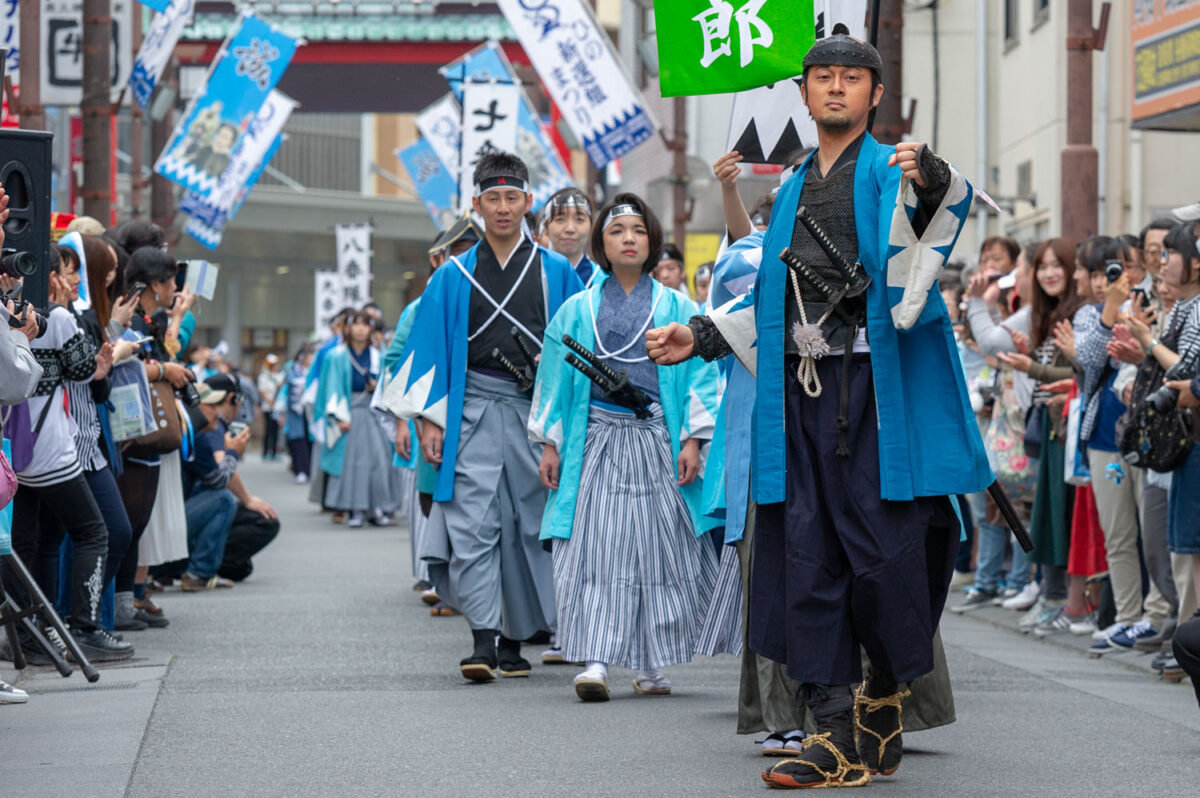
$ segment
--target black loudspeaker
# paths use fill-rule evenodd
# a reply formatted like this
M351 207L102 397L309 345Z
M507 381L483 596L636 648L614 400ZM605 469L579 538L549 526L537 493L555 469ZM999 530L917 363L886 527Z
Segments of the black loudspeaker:
M45 312L49 301L48 288L49 271L52 156L52 134L47 132L7 129L0 129L0 182L9 197L9 217L4 226L4 249L30 253L36 259L36 271L24 279L23 297Z

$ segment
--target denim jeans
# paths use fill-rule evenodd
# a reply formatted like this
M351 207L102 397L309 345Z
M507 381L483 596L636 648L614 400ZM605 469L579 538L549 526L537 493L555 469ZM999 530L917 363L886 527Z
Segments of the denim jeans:
M201 490L185 500L189 551L190 556L187 571L195 576L206 579L215 576L223 557L227 539L237 510L237 500L228 489L216 490Z
M986 592L997 592L1003 580L1005 589L1022 590L1029 581L1031 568L1026 555L1014 538L1012 548L1012 566L1006 580L1001 579L1004 559L1006 541L1013 536L1006 527L989 523L985 521L977 525L978 541L978 551L975 587Z

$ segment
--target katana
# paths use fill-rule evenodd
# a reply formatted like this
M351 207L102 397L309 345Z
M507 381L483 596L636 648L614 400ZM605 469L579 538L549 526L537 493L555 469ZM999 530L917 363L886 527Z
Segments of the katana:
M518 329L514 326L510 331L525 361L524 367L519 367L505 356L497 347L492 350L492 356L514 379L520 392L531 395L536 381L537 365L537 359L530 349L528 343Z
M1017 514L1003 487L999 482L995 481L989 486L988 491L1023 550L1027 553L1032 553L1034 546L1033 542L1027 530Z
M871 283L871 278L866 273L860 263L851 264L839 250L816 220L808 213L806 207L801 204L796 211L796 219L809 233L825 253L832 264L846 278L846 286L839 299L856 296L866 291Z
M632 410L639 419L649 419L651 415L650 411L651 399L645 392L630 382L628 372L624 370L615 370L569 335L564 334L562 341L573 352L567 354L564 359L569 364L581 372L600 388L613 403Z

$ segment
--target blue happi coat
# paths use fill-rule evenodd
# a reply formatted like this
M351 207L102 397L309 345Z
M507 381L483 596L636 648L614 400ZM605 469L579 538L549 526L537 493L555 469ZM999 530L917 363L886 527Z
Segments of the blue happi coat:
M546 329L545 344L539 366L529 425L530 438L537 442L554 444L561 456L559 489L549 494L542 522L541 539L570 537L573 526L588 423L592 381L563 360L568 351L561 341L566 332L588 349L595 350L594 314L598 312L604 283L613 277L600 270L593 277L591 287L568 300ZM702 441L711 439L718 405L718 374L716 364L694 359L675 367L657 367L660 399L666 427L671 439L673 458L677 461L682 443L692 438ZM652 327L662 327L674 321L686 324L696 310L689 299L655 281L652 287L651 303L654 308ZM705 531L699 515L703 486L699 480L680 489L692 519L697 536ZM644 350L643 342L634 345Z
M743 538L750 490L751 444L751 422L755 396L755 378L733 355L720 362L726 382L705 469L703 512L717 526L725 524L725 544L735 544ZM718 307L750 291L755 281L761 260L764 232L755 232L731 244L715 263L711 283L710 305Z
M453 257L433 274L422 296L411 333L401 356L401 366L395 377L383 391L382 402L387 411L400 418L422 417L444 429L443 456L433 497L436 502L453 500L454 478L467 372L469 308L472 286L466 275L474 273L479 243L461 256ZM539 246L543 292L547 320L551 320L566 299L583 288L578 276L564 257ZM509 323L499 318L492 323Z
M904 501L915 497L974 493L985 489L993 479L966 388L948 313L935 280L951 252L970 209L974 189L952 168L950 187L920 240L910 225L918 203L915 192L898 168L887 165L894 148L880 144L867 134L855 167L854 206L860 259L873 281L867 292L867 328L879 422L879 461L882 499ZM784 373L786 267L777 255L790 245L803 182L812 161L812 154L779 191L766 235L760 271L751 294L712 311L711 317L742 362L756 375L756 402L754 407L752 482L757 503L783 502L787 493Z
M351 362L352 353L343 342L329 350L323 361L315 395L314 416L320 418L324 430L320 464L320 469L331 476L340 476L343 468L347 436L341 432L337 422L351 422L353 397L352 389L353 369ZM370 373L379 374L381 354L377 348L370 347Z

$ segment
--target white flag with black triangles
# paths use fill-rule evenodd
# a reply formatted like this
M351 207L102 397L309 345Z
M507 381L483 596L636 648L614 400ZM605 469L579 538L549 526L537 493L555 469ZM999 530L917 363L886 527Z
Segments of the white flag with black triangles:
M741 152L745 163L764 163L785 164L803 149L817 145L815 125L801 98L799 77L735 94L726 149ZM864 40L868 37L867 24L868 0L814 0L816 38L823 38L836 22L846 24L851 35Z

